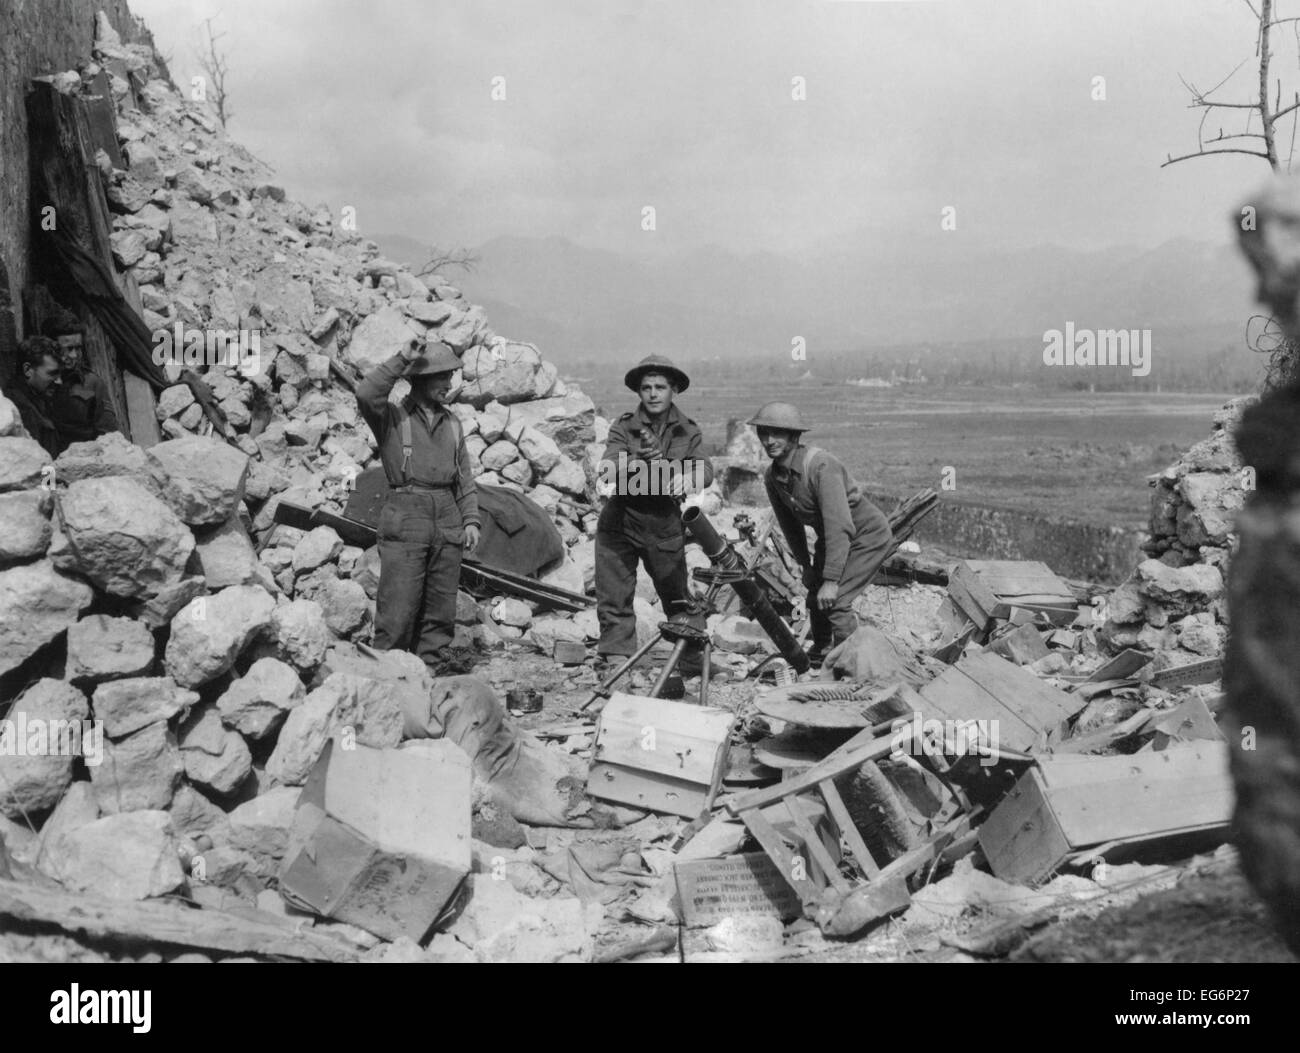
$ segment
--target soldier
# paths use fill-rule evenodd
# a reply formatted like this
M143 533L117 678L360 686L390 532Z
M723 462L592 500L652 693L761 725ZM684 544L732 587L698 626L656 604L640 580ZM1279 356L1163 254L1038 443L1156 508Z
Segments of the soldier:
M644 564L661 601L665 619L688 609L690 599L685 554L685 539L680 512L680 499L709 485L713 477L712 464L701 452L702 435L698 426L674 405L674 396L688 389L689 377L662 355L650 355L625 375L625 386L640 396L640 406L612 423L601 465L602 489L613 492L600 517L595 542L595 580L600 636L597 652L609 660L622 660L637 650L636 623L633 606L638 561ZM698 675L702 664L699 649L688 649L678 668L683 675Z
M453 637L462 552L472 554L479 541L480 522L475 485L460 421L443 404L460 361L448 345L437 342L422 351L412 346L373 369L356 387L359 410L377 438L381 460L391 489L378 521L378 543L381 566L374 637L375 648L412 650L432 668ZM411 394L398 405L387 398L397 380L404 375L411 381Z
M69 311L61 310L44 326L44 334L58 343L62 368L61 384L56 387L51 398L52 418L59 433L61 448L76 442L91 441L103 434L120 431L104 381L86 367L84 356L84 330L79 319Z
M806 428L795 405L772 402L764 405L750 421L772 463L765 475L766 490L778 522L794 554L802 566L812 628L811 659L819 665L827 651L853 634L858 624L852 606L885 559L892 542L892 531L883 512L863 496L861 488L838 459L819 448L803 445L800 440ZM815 551L810 559L804 527L811 526L816 534Z
M52 457L57 457L63 448L57 427L53 418L53 396L61 382L61 362L58 343L44 336L29 336L19 343L18 350L19 370L14 382L6 388L5 393L18 410L25 429Z

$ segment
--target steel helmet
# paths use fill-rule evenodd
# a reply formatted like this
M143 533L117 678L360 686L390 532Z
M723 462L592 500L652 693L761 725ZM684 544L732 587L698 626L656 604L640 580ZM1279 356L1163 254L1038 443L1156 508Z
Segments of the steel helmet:
M753 417L745 423L755 427L764 427L802 433L811 430L802 421L798 408L790 403L775 401L763 405Z
M676 366L665 356L653 354L644 358L625 375L625 386L634 391L639 391L641 380L646 374L656 373L667 377L679 393L684 392L689 386L689 378L686 373Z
M449 346L439 340L427 345L418 358L412 360L403 375L409 377L451 372L462 368L462 361Z

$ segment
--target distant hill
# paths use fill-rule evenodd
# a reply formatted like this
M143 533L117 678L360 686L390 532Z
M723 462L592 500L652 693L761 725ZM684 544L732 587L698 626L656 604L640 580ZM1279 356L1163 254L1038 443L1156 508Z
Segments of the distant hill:
M1177 239L1155 248L1120 247L1095 253L1044 246L1017 252L977 253L955 235L934 230L925 235L862 231L844 235L821 256L805 261L769 253L742 255L714 246L664 258L641 259L579 245L563 237L494 239L475 249L481 260L472 272L448 271L448 276L473 300L484 305L495 331L535 343L559 364L664 350L689 361L720 357L788 355L793 337L803 336L810 353L914 344L1040 338L1043 331L1074 321L1078 327L1237 332L1252 312L1253 280L1236 250ZM376 236L385 254L412 265L423 264L431 250L411 237Z

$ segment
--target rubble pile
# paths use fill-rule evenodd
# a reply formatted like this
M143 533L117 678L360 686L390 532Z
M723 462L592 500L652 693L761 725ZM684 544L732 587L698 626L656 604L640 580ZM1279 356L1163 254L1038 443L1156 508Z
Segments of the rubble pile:
M1148 540L1142 547L1150 555L1108 599L1100 635L1104 644L1116 651L1129 647L1155 652L1172 652L1167 660L1175 662L1222 654L1227 634L1226 566L1235 542L1234 521L1254 483L1249 468L1242 464L1231 437L1250 398L1232 400L1214 415L1212 434L1189 449L1178 461L1150 479L1152 498Z
M590 662L559 659L562 647L596 639L595 612L561 615L515 597L458 595L457 644L482 648L475 676L434 676L414 654L370 650L379 557L324 525L305 530L274 523L277 501L342 513L356 475L378 462L349 383L411 342L443 340L464 362L455 401L480 482L519 489L552 514L569 554L543 578L582 594L592 584L594 468L608 425L532 346L505 339L443 278L417 279L322 209L291 202L264 167L162 79L148 50L122 47L103 25L96 53L145 77L141 92L113 83L128 170L110 172L116 262L137 281L148 326L156 331L239 330L261 334L256 366L195 364L231 430L227 442L186 383L165 389L157 406L164 440L145 449L115 434L71 446L53 462L0 396L0 678L19 687L0 701L0 917L55 923L98 909L102 932L114 932L111 901L132 900L135 939L194 951L169 957L393 961L591 961L658 955L761 957L825 949L911 907L924 924L1105 859L1105 853L1191 835L1222 840L1227 755L1204 684L1166 689L1141 661L1104 661L1087 598L1041 564L972 561L952 566L946 590L915 585L897 600L875 585L858 604L864 626L830 656L820 681L758 675L777 648L730 596L707 622L719 681L690 702L644 697L653 678L642 668L608 691ZM1166 546L1112 597L1108 644L1217 653L1226 533L1205 496L1235 469L1218 436L1169 473ZM744 564L764 571L791 606L801 601L778 547L746 514ZM754 488L761 465L747 432L732 435L729 489ZM544 710L512 720L496 693L526 684ZM635 603L642 640L655 634L661 615L644 580ZM1124 807L1078 808L1079 793L1125 796ZM64 91L80 91L93 67L53 78ZM911 898L957 862L956 882ZM76 737L78 749L50 749L54 733ZM1041 819L1038 841L1024 832L1029 808ZM700 502L710 515L722 507L716 490ZM709 564L691 545L689 566Z

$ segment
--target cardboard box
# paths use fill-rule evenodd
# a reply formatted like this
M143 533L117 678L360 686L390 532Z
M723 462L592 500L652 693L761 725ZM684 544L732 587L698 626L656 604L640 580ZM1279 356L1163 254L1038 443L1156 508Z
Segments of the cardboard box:
M468 756L453 741L431 740L407 749L342 748L335 739L328 744L303 787L279 877L282 896L295 906L357 926L388 940L404 935L419 942L448 904L471 868L471 766Z

